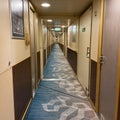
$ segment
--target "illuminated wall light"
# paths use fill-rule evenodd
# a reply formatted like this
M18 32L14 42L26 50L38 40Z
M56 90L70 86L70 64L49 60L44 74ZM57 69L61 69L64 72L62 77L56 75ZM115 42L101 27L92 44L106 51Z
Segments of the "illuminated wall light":
M52 6L48 3L42 3L41 6L44 7L49 7Z

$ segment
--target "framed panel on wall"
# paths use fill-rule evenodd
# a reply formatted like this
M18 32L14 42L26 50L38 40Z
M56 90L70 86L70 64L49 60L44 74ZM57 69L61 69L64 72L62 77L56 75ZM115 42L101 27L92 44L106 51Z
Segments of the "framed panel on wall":
M24 7L23 0L11 0L10 3L11 1L10 5L11 3L11 22L12 26L11 24L12 30L12 38L24 38Z
M72 27L72 42L76 42L76 39L77 27L78 26L74 25Z

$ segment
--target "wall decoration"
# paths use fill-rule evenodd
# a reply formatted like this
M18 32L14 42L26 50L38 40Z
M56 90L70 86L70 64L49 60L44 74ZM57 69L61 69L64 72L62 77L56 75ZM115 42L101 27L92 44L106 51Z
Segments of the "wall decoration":
M11 0L11 19L12 23L11 21L12 25L12 38L24 38L24 11L23 0Z
M72 42L76 42L76 36L77 38L76 34L77 32L77 27L78 26L74 25L72 27Z

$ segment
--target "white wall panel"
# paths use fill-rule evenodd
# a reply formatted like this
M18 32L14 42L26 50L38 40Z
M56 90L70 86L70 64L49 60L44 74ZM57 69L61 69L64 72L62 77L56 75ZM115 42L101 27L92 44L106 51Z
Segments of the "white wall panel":
M2 73L1 75L0 73L0 120L14 120L14 107L13 94L13 90L12 75L12 69L8 69L7 71Z
M10 35L10 25L9 10L9 4L7 0L0 0L0 57L1 55L0 60L0 73L1 73L7 69L9 68L9 61L11 61L10 55L11 53L11 44L10 40L11 42Z
M68 47L74 51L76 51L77 53L78 49L78 20L76 20L68 29Z
M26 46L25 44L25 40L12 40L12 65L14 65L20 62L29 57L30 57L30 46Z

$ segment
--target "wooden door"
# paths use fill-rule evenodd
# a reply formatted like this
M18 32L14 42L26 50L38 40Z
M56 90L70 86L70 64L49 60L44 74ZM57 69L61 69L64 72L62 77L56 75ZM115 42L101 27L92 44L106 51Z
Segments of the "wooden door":
M104 15L103 35L102 47L101 62L102 62L101 67L101 74L100 91L100 101L99 110L101 114L101 116L107 120L114 120L115 114L116 96L117 79L118 61L118 52L120 36L119 30L120 32L120 23L119 25L120 19L120 9L119 4L120 6L120 1L118 0L105 0Z

